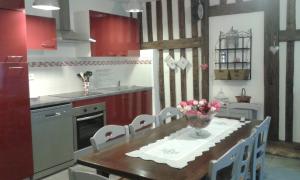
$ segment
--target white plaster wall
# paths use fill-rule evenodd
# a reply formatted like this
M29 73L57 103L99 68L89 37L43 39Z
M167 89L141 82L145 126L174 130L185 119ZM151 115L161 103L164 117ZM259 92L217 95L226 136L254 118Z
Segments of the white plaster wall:
M286 42L282 42L280 43L279 60L279 102L279 139L283 141L285 140L285 119L286 95L286 60L287 44Z
M159 62L154 60L157 59L159 55L158 50L151 49L147 49L149 50L141 50L140 53L140 59L150 59L152 60L152 64L151 69L152 67L151 73L152 75L151 84L153 88L152 91L152 98L153 114L157 114L160 112L160 108L159 91ZM144 80L143 76L139 76L141 77L141 81L145 81ZM141 72L139 75L142 74Z
M295 49L294 74L294 112L293 131L293 138L294 142L300 142L300 130L299 132L300 126L300 113L299 109L300 105L300 70L299 72L300 66L300 41L296 41L298 42L295 42ZM300 9L300 8L298 9L299 11Z
M248 95L252 96L251 102L256 103L264 104L264 44L262 40L264 39L264 12L255 12L257 13L252 13L232 15L213 17L209 18L209 24L210 32L209 36L210 40L209 39L210 69L210 97L211 99L216 96L220 89L223 89L224 93L229 97L230 101L236 101L235 96L240 94L242 87L246 89ZM236 29L245 31L251 28L253 33L253 40L252 63L252 79L245 81L229 81L215 80L214 72L215 50L215 46L218 41L218 36L221 31L228 32L232 26Z

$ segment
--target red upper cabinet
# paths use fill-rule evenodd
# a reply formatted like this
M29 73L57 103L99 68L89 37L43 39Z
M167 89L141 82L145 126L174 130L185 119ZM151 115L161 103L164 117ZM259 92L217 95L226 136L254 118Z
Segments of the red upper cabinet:
M137 20L133 18L126 17L114 15L92 11L90 11L90 33L92 38L96 40L96 43L91 43L91 53L93 57L100 56L139 56L140 45L139 32L139 26Z
M0 8L3 9L21 10L25 8L24 0L0 0Z
M27 26L27 47L28 49L39 50L53 50L57 49L56 27L56 25L55 18L51 18L35 16L28 15L26 16Z
M26 45L26 24L25 13L22 11L17 11L0 9L0 62L22 62L26 61L26 52L27 54Z

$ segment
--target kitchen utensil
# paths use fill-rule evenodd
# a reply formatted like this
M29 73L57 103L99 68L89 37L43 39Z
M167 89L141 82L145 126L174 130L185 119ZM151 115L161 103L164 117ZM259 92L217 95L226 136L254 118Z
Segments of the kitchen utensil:
M250 103L251 96L246 96L246 92L245 88L242 88L241 95L242 96L236 96L237 101L240 103Z
M83 82L84 80L80 74L78 72L77 77L79 77Z
M80 76L82 77L83 81L85 81L84 73L82 72L80 72Z
M90 71L86 71L84 74L84 76L87 82L89 82L89 80L93 73Z

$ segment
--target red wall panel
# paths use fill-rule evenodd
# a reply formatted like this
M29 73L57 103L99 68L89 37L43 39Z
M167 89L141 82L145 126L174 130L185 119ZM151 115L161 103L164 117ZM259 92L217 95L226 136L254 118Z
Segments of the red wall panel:
M42 50L53 50L57 49L56 27L56 23L54 18L41 17L37 16L31 16L27 15L26 17L27 31L27 48L29 49Z
M139 32L139 26L137 20L133 18L126 17L90 11L90 33L92 38L96 39L96 43L91 43L91 50L92 56L139 56L140 45Z

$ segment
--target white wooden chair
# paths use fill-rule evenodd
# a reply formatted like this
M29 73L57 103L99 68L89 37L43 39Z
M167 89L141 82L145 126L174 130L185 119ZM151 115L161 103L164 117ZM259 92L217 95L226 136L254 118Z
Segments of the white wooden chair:
M167 107L160 111L160 113L158 115L158 122L157 122L159 125L169 123L166 121L170 118L176 117L177 120L178 118L182 117L182 114L177 108L173 107Z
M268 134L271 118L269 115L260 125L256 127L256 135L253 149L252 154L251 165L250 170L251 168L251 179L254 180L258 178L259 180L264 179L263 174L264 176L264 167L265 155L267 143Z
M156 117L151 115L143 114L138 116L128 125L129 127L129 132L130 134L134 134L140 131L141 131L152 128L154 126L156 126Z
M244 141L241 141L234 146L221 157L217 160L212 160L210 163L209 168L208 179L210 180L225 179L236 180L237 170L240 153L242 150L244 145ZM231 166L232 165L230 174L230 177L226 177L218 178L218 173L226 168Z
M90 141L94 150L94 151L98 151L110 145L115 144L123 140L124 140L124 138L128 137L129 134L127 126L111 125L106 125L98 130L94 135L94 136L90 138Z
M69 171L69 176L70 180L108 180L108 178L106 178L106 177L95 174L88 172L76 171L70 168Z
M249 177L249 171L250 161L252 156L252 152L254 144L256 137L256 132L254 129L254 132L246 139L242 140L243 145L242 146L241 152L238 160L237 167L237 172L236 179L239 180L247 180Z

